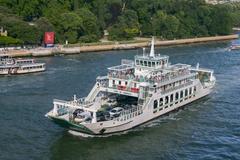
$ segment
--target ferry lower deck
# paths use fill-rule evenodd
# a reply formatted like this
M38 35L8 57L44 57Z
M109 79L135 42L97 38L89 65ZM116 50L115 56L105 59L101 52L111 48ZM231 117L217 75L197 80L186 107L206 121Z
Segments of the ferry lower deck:
M137 102L135 98L123 96L124 97L120 97L120 100L112 106L106 106L106 109L98 112L97 116L98 118L96 123L92 124L91 122L87 123L79 123L75 121L69 121L69 117L64 114L64 115L57 118L50 116L55 122L61 126L68 128L71 130L81 132L87 134L96 135L111 134L117 132L122 132L126 130L134 128L160 116L161 116L177 109L185 105L203 97L209 94L213 90L210 88L204 89L200 87L198 91L195 87L189 87L185 88L182 88L181 91L176 91L169 94L165 94L158 99L154 99L150 100L146 106L142 106L136 105ZM124 109L118 116L114 117L110 117L109 111L116 106L121 107ZM174 99L172 98L174 94ZM175 95L179 95L179 97Z

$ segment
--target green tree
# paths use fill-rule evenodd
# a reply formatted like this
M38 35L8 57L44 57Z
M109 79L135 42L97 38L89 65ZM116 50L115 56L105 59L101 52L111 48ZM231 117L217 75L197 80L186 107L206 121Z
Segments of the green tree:
M110 39L116 40L127 39L131 39L136 36L139 35L140 29L140 25L138 21L138 18L137 13L131 10L125 10L121 16L119 16L117 23L113 25L113 26L109 28Z
M56 29L58 34L59 40L60 41L64 42L62 41L68 40L70 44L71 43L76 43L78 40L78 36L83 30L83 25L82 27L83 21L76 13L68 12L70 13L65 13L61 14L54 25L57 26Z
M165 39L182 38L196 37L212 35L223 35L231 33L231 27L240 25L239 11L240 9L240 3L233 3L217 5L207 5L204 0L30 0L0 0L0 25L6 27L13 38L21 39L24 43L41 44L44 31L54 31L58 42L62 43L68 39L70 43L83 42L89 42L98 41L103 34L104 30L108 29L110 34L110 39L117 40L131 39L136 36L147 36L156 35Z
M22 45L23 44L23 40L22 42L21 40L10 37L8 37L0 36L0 46L11 46Z
M20 39L26 44L41 44L41 34L39 30L36 26L30 24L24 21L23 21L17 17L13 16L7 16L7 17L1 14L0 15L0 26L2 26L6 29L7 29L9 36L13 37L14 38Z
M211 15L212 21L209 27L209 31L211 35L224 35L228 34L232 32L233 20L230 14L226 8L220 6L216 6L213 11Z
M87 8L82 8L78 10L77 9L76 13L82 20L82 27L83 31L80 33L79 34L80 36L93 35L97 35L95 36L100 37L101 34L99 30L100 29L97 22L97 17Z

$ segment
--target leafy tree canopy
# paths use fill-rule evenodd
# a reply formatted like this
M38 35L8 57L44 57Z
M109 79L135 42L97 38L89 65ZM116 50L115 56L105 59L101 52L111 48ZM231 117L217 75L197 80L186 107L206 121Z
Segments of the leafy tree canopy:
M204 0L30 0L0 0L0 25L9 31L10 36L21 40L26 44L42 44L43 37L44 32L49 31L55 31L57 42L64 43L67 39L70 43L83 42L93 42L97 41L103 36L104 30L108 30L110 40L117 40L131 39L137 36L150 36L154 35L166 39L184 38L200 36L225 35L231 33L231 27L240 25L240 7L239 3L216 5L207 5Z

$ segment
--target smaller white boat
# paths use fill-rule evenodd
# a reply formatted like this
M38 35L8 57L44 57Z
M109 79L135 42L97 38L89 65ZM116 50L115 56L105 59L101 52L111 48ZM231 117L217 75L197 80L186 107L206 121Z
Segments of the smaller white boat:
M233 41L229 49L229 51L234 50L239 50L240 48L240 39Z
M34 59L23 59L19 58L15 59L10 56L6 54L0 54L0 75L7 75L22 74L38 72L41 72L46 70L46 66L45 63L36 63Z

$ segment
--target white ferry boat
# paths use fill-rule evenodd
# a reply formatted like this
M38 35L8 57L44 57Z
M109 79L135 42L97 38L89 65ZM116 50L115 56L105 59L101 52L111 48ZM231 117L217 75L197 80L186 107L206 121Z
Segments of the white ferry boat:
M0 75L6 75L23 74L37 72L45 71L46 70L45 63L35 63L34 59L22 59L20 58L14 59L8 55L4 54L0 55Z
M136 55L134 61L130 60L122 60L121 65L110 67L106 76L98 77L94 86L87 97L78 99L74 95L73 100L67 101L54 99L53 104L53 109L45 115L61 126L67 128L71 133L81 135L85 134L95 136L125 131L142 124L167 113L177 109L182 106L187 104L207 95L212 91L215 84L215 78L213 75L213 70L196 67L191 67L191 65L183 64L177 64L171 65L168 61L170 57L154 53L154 40L152 40L150 55L143 52L143 55Z

